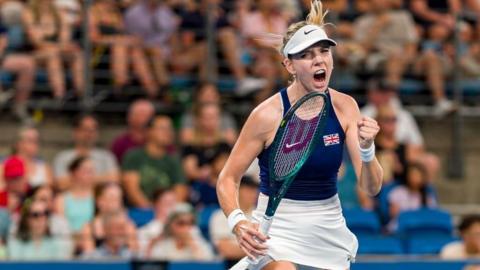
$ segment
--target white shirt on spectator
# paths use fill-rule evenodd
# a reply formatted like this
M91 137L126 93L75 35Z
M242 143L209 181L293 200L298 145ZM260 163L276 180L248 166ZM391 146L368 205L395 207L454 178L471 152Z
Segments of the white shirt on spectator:
M114 171L118 171L118 166L115 158L112 153L106 150L98 148L95 148L90 151L89 156L92 160L95 167L95 173L98 175L103 175ZM72 149L62 151L55 156L53 163L53 168L55 177L65 177L68 173L68 167L73 160L77 157L77 151Z
M448 244L443 247L440 253L440 257L443 259L457 260L470 258L469 257L467 253L465 246L463 242L461 241L457 241Z
M196 229L193 229L192 232L193 241L198 245L198 251L202 253L195 256L193 251L190 247L186 247L182 249L178 249L175 242L173 238L169 238L163 239L158 242L152 247L151 254L151 259L174 261L210 261L214 259L214 254L212 249L208 242L196 232Z
M138 237L140 249L140 253L144 254L151 240L157 237L162 233L164 228L164 224L160 221L156 219L155 219L138 229Z
M399 143L416 145L423 146L424 142L421 133L417 124L414 118L411 113L402 108L400 101L396 98L391 100L391 104L398 113L397 117L396 132L396 138ZM366 104L361 110L362 115L369 117L374 118L376 117L377 111L376 107L372 104Z

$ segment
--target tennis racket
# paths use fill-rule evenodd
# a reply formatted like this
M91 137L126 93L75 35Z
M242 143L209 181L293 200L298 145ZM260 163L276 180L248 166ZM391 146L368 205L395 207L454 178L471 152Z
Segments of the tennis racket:
M262 234L267 235L273 220L273 217L278 206L298 172L309 157L319 141L323 133L327 118L330 104L326 94L317 92L313 92L304 96L295 103L286 113L281 122L271 146L271 151L269 157L269 177L270 193L266 211L260 222L259 229ZM260 256L253 260L249 258L249 269L260 261L262 257Z

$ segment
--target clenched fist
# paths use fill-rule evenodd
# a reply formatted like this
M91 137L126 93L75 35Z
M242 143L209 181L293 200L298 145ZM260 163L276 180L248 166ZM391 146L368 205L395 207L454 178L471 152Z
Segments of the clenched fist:
M373 119L369 117L363 116L361 120L359 120L357 124L358 128L358 135L360 146L363 150L368 148L373 144L374 140L380 129L376 121Z

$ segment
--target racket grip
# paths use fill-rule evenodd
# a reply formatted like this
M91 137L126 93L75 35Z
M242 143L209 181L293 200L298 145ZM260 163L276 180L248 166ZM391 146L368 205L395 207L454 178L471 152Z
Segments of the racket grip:
M270 216L263 215L262 220L261 218L259 226L259 230L263 235L267 236L273 220L273 217L268 217ZM252 266L258 264L259 262L263 257L264 256L259 256L254 259L252 259L249 257L248 256L247 260L250 266ZM258 242L258 241L256 238L255 240Z

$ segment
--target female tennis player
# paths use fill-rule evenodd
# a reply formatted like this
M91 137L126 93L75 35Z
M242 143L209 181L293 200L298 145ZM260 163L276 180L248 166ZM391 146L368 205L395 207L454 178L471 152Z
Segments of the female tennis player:
M346 145L354 165L359 185L366 193L374 197L380 190L383 171L375 157L374 139L379 130L376 120L361 116L358 106L353 98L328 87L333 67L331 46L335 46L336 42L328 38L323 27L324 12L320 1L313 1L307 19L290 26L283 40L281 51L284 57L283 64L294 79L290 85L256 107L247 120L228 160L219 178L217 192L221 206L242 250L252 259L261 256L260 262L247 268L256 270L325 269L345 270L349 268L358 248L358 240L346 227L337 193L337 173L342 161L343 146ZM313 91L325 93L330 104L325 126L316 147L294 179L282 200L275 215L267 237L259 231L258 223L247 219L240 209L238 202L238 189L240 180L243 174L257 156L259 160L261 184L257 208L252 217L259 221L265 211L270 191L268 175L269 149L285 113L298 99ZM245 258L231 269L246 269L249 264ZM287 143L286 149L294 145Z

